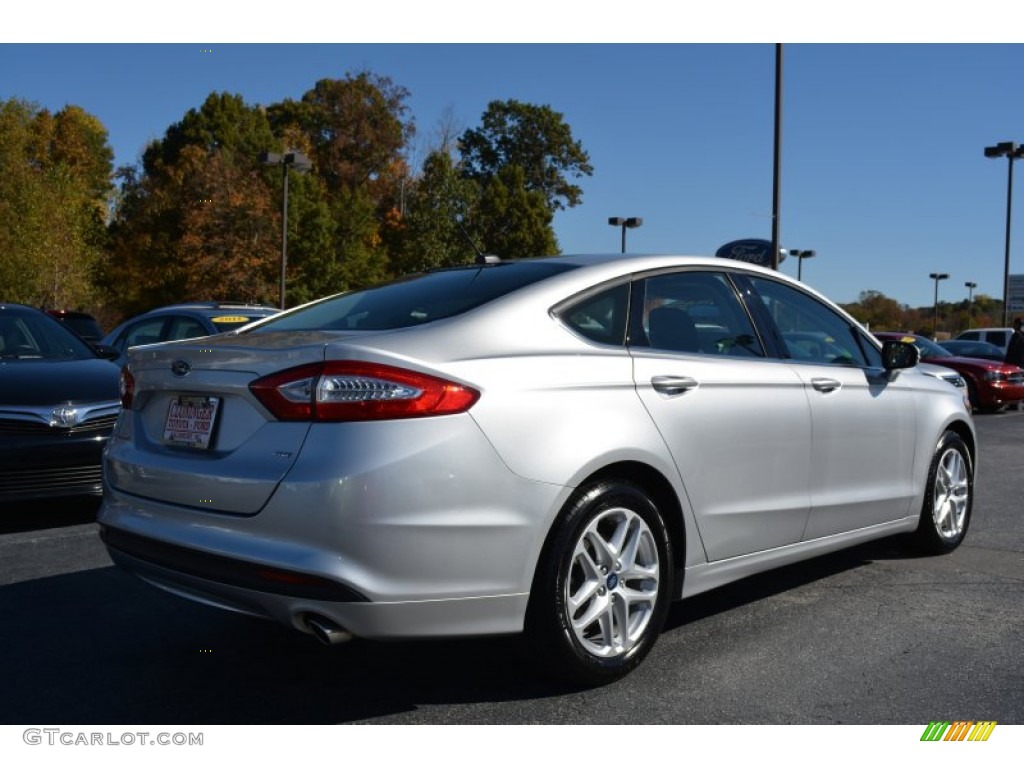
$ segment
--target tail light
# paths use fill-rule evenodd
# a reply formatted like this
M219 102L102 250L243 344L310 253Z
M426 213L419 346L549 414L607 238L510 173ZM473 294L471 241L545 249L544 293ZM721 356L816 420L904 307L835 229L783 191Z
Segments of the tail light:
M252 393L277 419L287 421L358 421L411 418L455 414L468 410L479 399L479 392L473 388L422 373L386 365L349 361L332 361L324 363L300 366L264 377L250 384Z
M123 409L130 409L132 404L135 386L134 378L129 370L127 366L123 366L120 375L120 400Z

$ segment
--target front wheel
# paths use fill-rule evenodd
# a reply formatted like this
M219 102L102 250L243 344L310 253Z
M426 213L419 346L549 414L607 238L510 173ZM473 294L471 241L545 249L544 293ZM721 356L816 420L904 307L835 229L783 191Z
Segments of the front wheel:
M920 520L915 536L915 543L922 549L931 553L940 554L951 552L962 542L969 525L973 500L973 472L970 453L961 437L949 430L938 443L930 466L925 497Z
M643 490L628 482L605 481L580 489L568 503L549 538L536 575L527 618L527 634L556 673L587 685L603 684L622 677L638 665L654 645L669 607L673 556L665 525L655 504Z

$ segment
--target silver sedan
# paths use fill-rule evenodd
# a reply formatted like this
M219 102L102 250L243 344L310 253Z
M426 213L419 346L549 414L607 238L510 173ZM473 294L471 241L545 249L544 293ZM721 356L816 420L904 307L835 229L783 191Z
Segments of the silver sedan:
M620 677L640 663L659 634L669 603L762 571L881 537L903 534L927 552L950 552L963 540L970 519L977 452L974 426L959 389L916 368L917 350L899 342L880 343L828 299L777 273L728 259L617 255L539 258L439 270L308 304L240 332L135 349L122 374L123 409L105 456L101 534L114 561L157 586L201 602L278 621L332 643L348 639L525 633L543 650L535 655L561 674L595 685Z

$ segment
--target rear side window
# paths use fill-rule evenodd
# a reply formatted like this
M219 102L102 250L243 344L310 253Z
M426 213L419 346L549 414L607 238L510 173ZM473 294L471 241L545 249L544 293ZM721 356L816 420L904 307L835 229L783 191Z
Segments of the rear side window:
M559 263L522 261L442 270L417 275L369 289L338 295L297 310L252 329L251 333L309 330L387 330L414 326L461 314L531 284L571 269L574 265Z
M556 315L571 329L588 340L601 344L619 346L624 345L629 301L629 283L623 283L574 303L566 308L557 310Z

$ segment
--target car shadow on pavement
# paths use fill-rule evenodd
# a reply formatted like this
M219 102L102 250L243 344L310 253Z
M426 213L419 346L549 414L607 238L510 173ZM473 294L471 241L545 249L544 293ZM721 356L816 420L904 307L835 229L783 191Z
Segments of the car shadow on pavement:
M259 723L322 724L377 719L443 703L531 699L572 691L532 671L520 638L377 643L356 640L343 646L327 647L308 636L269 622L188 602L151 587L112 567L0 586L0 612L6 628L0 637L0 677L4 682L4 695L0 699L0 724L226 724Z
M873 541L850 548L751 576L673 604L665 624L667 631L792 590L838 575L844 572L867 566L876 561L895 560L910 560L926 556L915 551L910 545L906 536L895 536Z
M0 674L5 690L0 700L0 724L319 724L368 721L435 722L431 705L457 706L460 724L491 716L487 707L458 706L491 702L523 702L514 706L517 722L531 722L530 700L575 694L579 689L547 679L530 657L526 643L519 637L380 643L361 641L325 648L311 637L272 623L203 606L163 593L111 566L0 586L0 613L7 627L0 637ZM771 572L723 587L672 606L665 632L890 556L893 545L882 541Z

